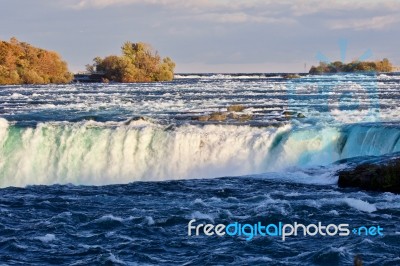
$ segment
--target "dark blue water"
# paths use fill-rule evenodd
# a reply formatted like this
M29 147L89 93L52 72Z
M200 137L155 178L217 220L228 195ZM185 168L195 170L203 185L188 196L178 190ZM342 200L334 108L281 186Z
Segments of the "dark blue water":
M355 255L360 253L367 265L398 265L400 249L399 239L400 225L399 197L388 193L381 195L350 190L342 190L333 185L304 185L244 177L164 182L140 182L124 185L94 187L82 186L35 186L24 188L8 188L0 190L1 253L0 260L5 264L58 265L130 265L134 264L163 265L216 265L247 265L252 264L275 265L350 265ZM311 237L290 237L284 242L277 237L257 237L247 242L244 237L187 236L187 222L192 219L205 223L229 223L233 221L244 223L256 223L260 221L268 223L289 222L315 223L319 221L326 223L349 223L351 227L366 225L381 225L384 229L385 236ZM373 212L362 211L362 201L375 206L379 209Z

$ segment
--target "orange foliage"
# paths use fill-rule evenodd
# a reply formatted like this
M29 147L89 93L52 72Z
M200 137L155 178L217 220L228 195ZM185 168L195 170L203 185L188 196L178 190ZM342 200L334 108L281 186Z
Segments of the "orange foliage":
M0 84L36 84L59 83L69 83L72 79L72 75L68 70L66 62L62 61L59 55L55 52L34 47L24 42L19 42L16 38L11 38L10 42L0 41Z

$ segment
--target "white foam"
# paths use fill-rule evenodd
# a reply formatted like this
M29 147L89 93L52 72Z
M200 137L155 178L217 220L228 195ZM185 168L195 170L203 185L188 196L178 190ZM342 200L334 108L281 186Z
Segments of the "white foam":
M45 243L47 243L55 240L56 238L54 234L46 234L45 236L37 237L35 238Z
M117 221L122 222L124 219L120 217L115 216L111 214L106 214L108 215L105 215L101 217L98 219L95 220L97 221Z
M203 77L199 75L183 75L175 74L174 77L174 79L199 79Z
M123 261L119 259L112 253L110 253L110 257L109 255L108 260L112 262L113 263L125 265L127 264Z
M205 214L198 211L196 211L191 214L190 219L195 219L208 220L212 222L213 224L214 222L214 218L213 216L209 214Z
M9 123L8 122L6 119L0 117L0 148L2 145L6 140L6 138L8 134Z
M375 205L359 199L350 198L346 198L342 200L345 203L349 206L363 212L366 212L371 213L377 211L377 209Z
M334 210L332 210L327 213L330 214L331 214L335 216L339 216L339 215L338 211Z
M13 93L10 97L9 95L10 98L15 99L21 98L25 98L25 96L19 93Z
M147 225L150 225L148 226L153 225L155 224L155 223L154 219L150 216L146 216L145 219L147 223Z
M197 198L194 200L194 204L203 205L201 206L205 206L208 204L204 204L206 203L202 200L203 199Z

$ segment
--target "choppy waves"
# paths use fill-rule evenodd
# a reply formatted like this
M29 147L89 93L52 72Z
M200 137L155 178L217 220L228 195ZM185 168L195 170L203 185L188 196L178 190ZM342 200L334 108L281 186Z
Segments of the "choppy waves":
M91 119L101 122L113 121L115 122L127 120L133 116L146 116L170 122L179 119L189 118L195 114L225 110L230 104L242 104L259 120L265 121L278 116L285 110L299 111L315 123L351 123L365 121L371 122L400 120L398 101L400 97L399 83L400 75L369 75L357 74L316 76L306 75L299 79L288 80L280 77L261 74L247 75L187 75L172 82L144 84L88 84L29 86L2 86L0 93L0 116L8 120L29 124L52 121L66 121L73 122Z
M398 239L400 232L399 196L389 193L379 195L355 191L344 191L331 186L318 186L244 177L232 178L159 182L137 182L132 184L94 187L80 186L31 186L24 188L8 188L0 190L0 244L2 249L0 260L8 264L23 264L52 265L56 262L60 265L132 265L165 265L176 264L209 265L221 264L230 265L268 264L277 265L351 265L355 254L361 254L365 264L378 265L397 265L400 249ZM221 223L226 224L236 221L242 223L290 223L295 221L307 224L320 221L324 224L349 223L351 227L365 225L381 225L385 234L381 237L363 237L351 235L347 237L297 236L288 238L284 243L276 237L257 236L250 241L246 241L244 236L230 237L205 236L187 237L187 222L195 218L198 223Z

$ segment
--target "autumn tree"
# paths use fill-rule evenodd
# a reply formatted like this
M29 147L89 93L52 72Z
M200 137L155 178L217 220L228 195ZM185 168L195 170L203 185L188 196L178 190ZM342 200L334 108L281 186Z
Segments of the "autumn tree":
M383 60L376 63L377 67L377 70L378 68L380 72L389 72L393 71L393 66L391 62L386 58L383 59Z
M111 55L104 58L96 57L93 64L86 67L89 72L96 72L103 73L105 78L111 81L131 83L130 82L168 81L173 80L175 64L169 57L161 58L158 53L148 44L141 42L135 43L129 42L125 42L121 48L122 56Z
M36 84L59 83L69 83L72 79L72 75L68 70L67 65L56 52L46 50L34 47L27 43L18 41L14 36L10 41L11 42L0 41L0 84Z

